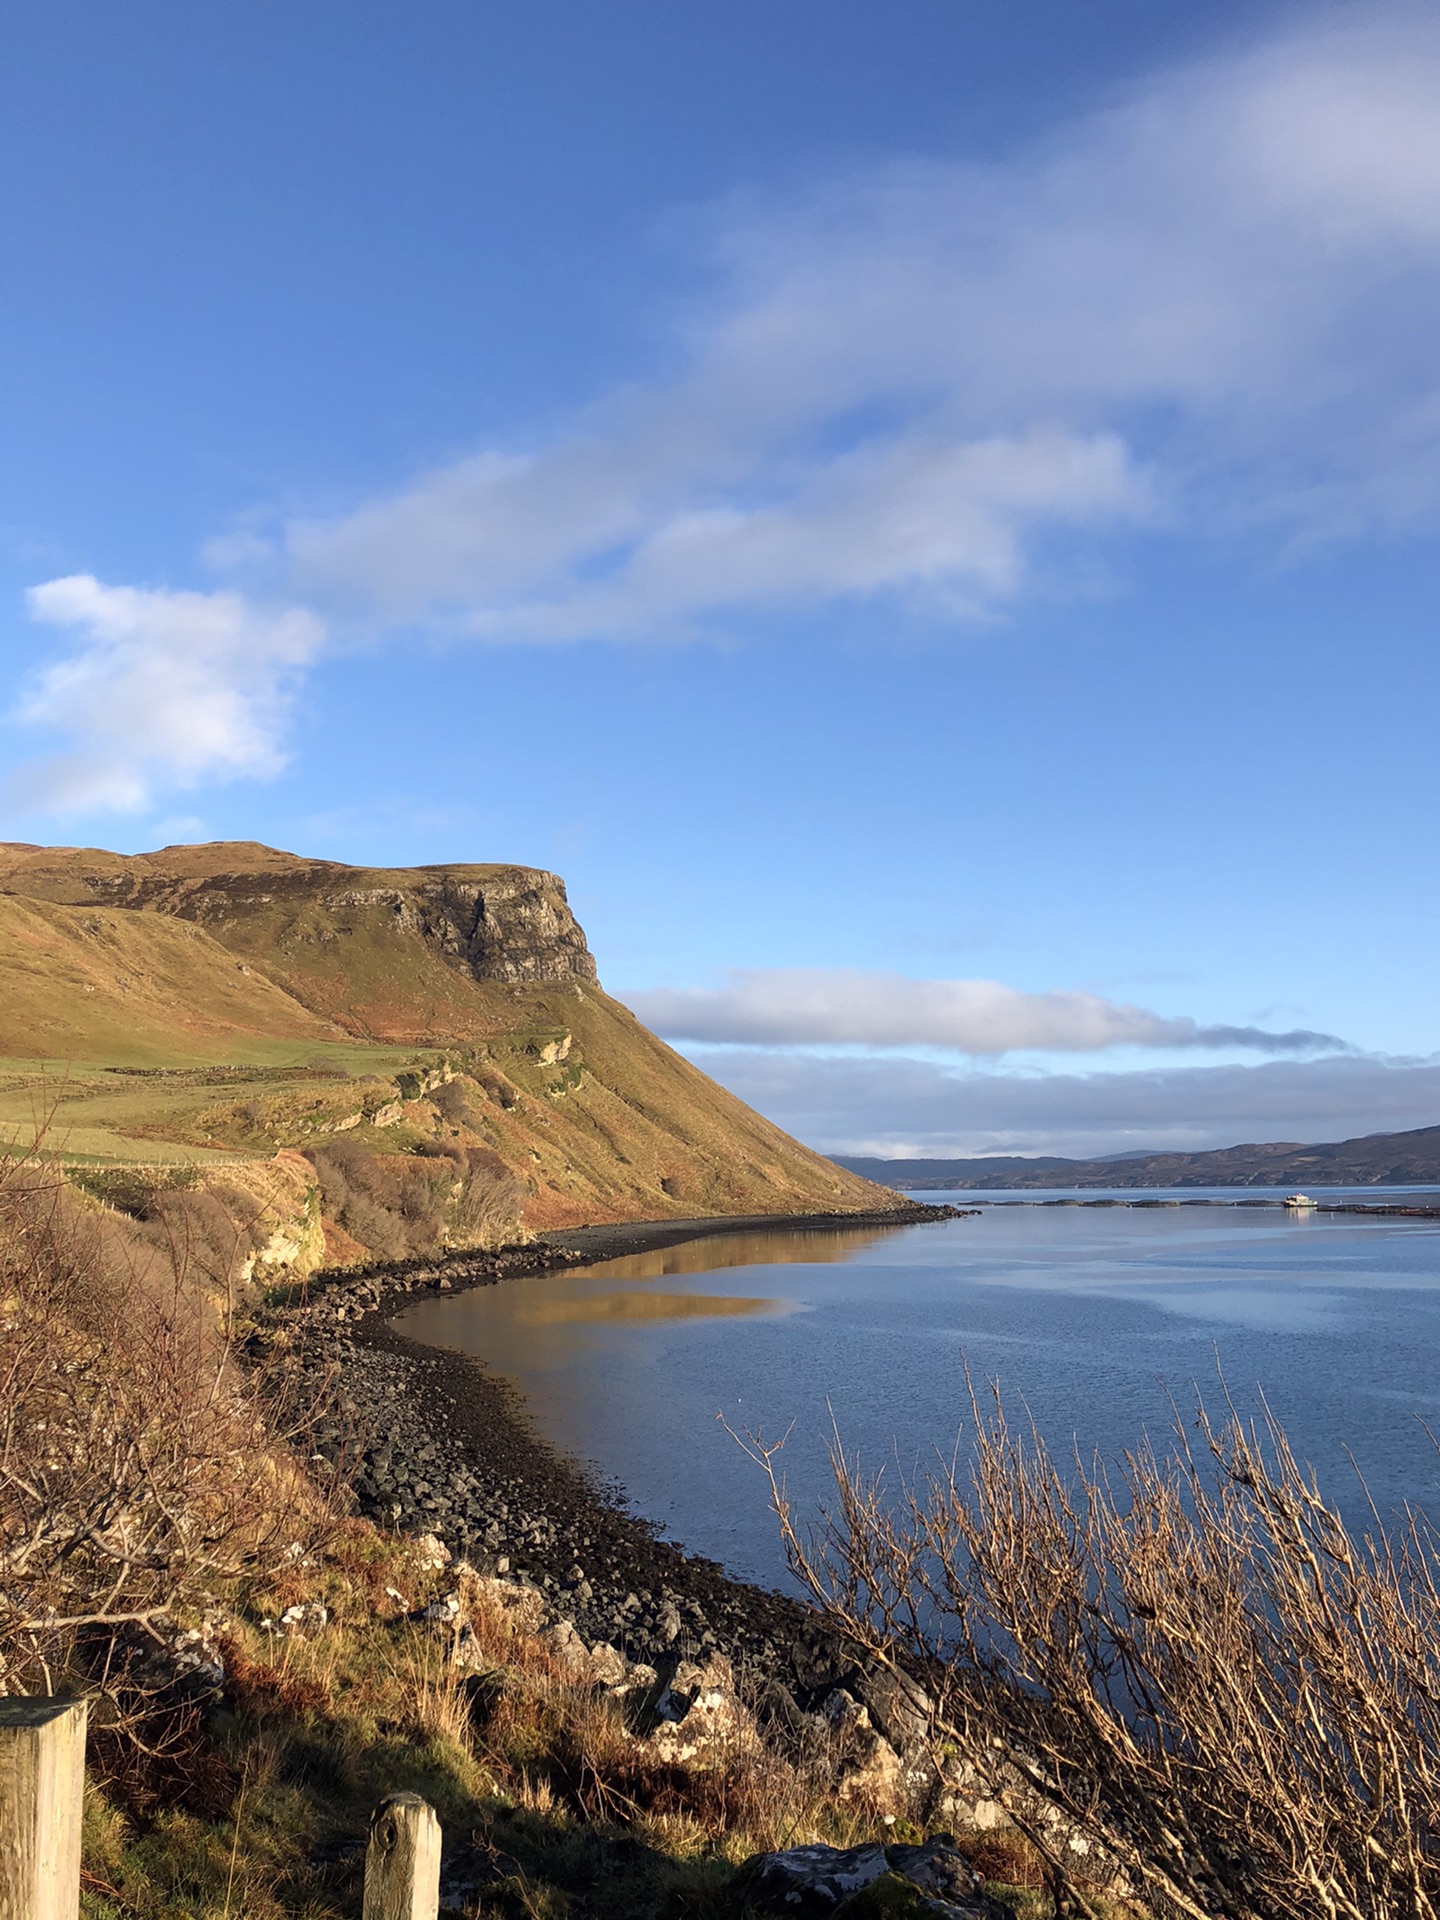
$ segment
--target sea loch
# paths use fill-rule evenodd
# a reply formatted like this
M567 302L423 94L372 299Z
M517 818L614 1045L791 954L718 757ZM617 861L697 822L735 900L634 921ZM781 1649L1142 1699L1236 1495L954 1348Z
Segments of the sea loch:
M1163 1441L1174 1404L1187 1415L1199 1390L1218 1401L1217 1367L1242 1410L1262 1392L1333 1500L1364 1524L1357 1464L1382 1510L1405 1500L1440 1508L1440 1459L1427 1431L1440 1425L1440 1223L1288 1213L1277 1206L1044 1206L1002 1197L970 1218L892 1229L726 1236L415 1305L397 1323L413 1338L474 1354L517 1381L544 1436L621 1484L634 1508L736 1573L770 1584L785 1578L761 1478L720 1422L786 1441L785 1462L791 1492L817 1501L825 1497L831 1414L846 1446L869 1464L906 1472L952 1450L966 1411L965 1364L978 1383L997 1378L1013 1412L1027 1408L1053 1447L1113 1455L1148 1434Z

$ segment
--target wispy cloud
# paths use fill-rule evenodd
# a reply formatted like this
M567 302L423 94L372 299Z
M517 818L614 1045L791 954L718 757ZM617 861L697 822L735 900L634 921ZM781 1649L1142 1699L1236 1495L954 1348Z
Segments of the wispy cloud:
M372 619L429 617L484 636L519 640L671 632L754 608L880 594L955 616L996 606L1032 586L1057 533L1093 535L1162 516L1177 524L1271 523L1288 538L1430 522L1440 504L1440 394L1432 352L1440 306L1440 16L1406 5L1323 16L1300 31L1153 79L1120 103L999 164L916 163L831 182L796 204L758 206L719 220L717 278L681 341L681 373L604 398L547 441L485 450L335 520L295 520L262 556L291 588Z
M199 593L107 586L86 574L57 579L32 589L27 599L33 619L77 633L78 645L36 675L18 705L20 721L62 735L65 749L29 763L12 784L13 801L59 814L105 809L132 811L149 805L155 792L243 775L271 774L284 764L283 736L295 680L319 650L325 633L316 615L297 609L268 612L234 592Z
M895 1157L1050 1152L1081 1157L1135 1149L1195 1150L1254 1141L1319 1141L1440 1124L1440 1059L1393 1061L1362 1056L1110 1072L1031 1075L956 1069L905 1057L843 1057L739 1050L705 1054L704 1069L797 1136L824 1150Z
M429 618L488 639L541 641L674 635L708 614L898 592L922 594L937 611L970 616L1013 594L1022 582L1026 536L1041 526L1098 526L1141 513L1147 490L1113 433L1075 434L1052 426L965 439L922 428L820 457L774 445L658 447L692 426L653 401L598 440L509 462L482 458L434 475L393 501L379 502L336 524L291 526L278 576L290 589L371 620Z
M1094 1052L1125 1046L1171 1049L1251 1049L1274 1054L1344 1050L1343 1040L1308 1030L1275 1031L1249 1026L1203 1025L1188 1017L1169 1017L1082 991L1023 992L986 979L921 980L886 972L816 969L735 970L721 988L649 989L624 996L645 1022L669 1038L722 1045L787 1046L930 1047L976 1056L995 1056L1017 1051Z

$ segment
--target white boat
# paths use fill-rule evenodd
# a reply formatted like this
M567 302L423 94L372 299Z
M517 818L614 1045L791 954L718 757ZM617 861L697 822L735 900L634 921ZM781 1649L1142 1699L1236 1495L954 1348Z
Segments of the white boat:
M1284 1196L1283 1205L1287 1208L1301 1210L1314 1208L1318 1203L1312 1198L1301 1192L1298 1192Z

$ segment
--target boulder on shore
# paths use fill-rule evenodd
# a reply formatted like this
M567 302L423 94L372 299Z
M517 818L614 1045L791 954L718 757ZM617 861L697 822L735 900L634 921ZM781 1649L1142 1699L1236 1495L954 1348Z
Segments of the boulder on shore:
M948 1835L940 1834L919 1845L866 1845L844 1850L822 1845L801 1846L753 1857L742 1870L742 1882L750 1906L765 1914L795 1916L795 1920L828 1920L828 1916L904 1920L928 1916L935 1920L1015 1920L1014 1909L985 1893L980 1876Z

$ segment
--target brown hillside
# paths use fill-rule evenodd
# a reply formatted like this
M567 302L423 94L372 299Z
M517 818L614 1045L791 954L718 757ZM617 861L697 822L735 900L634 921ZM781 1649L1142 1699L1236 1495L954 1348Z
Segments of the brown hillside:
M364 869L297 857L252 843L221 843L126 857L98 850L0 845L0 884L11 912L69 929L91 919L157 941L146 992L157 1019L173 1008L175 1064L193 1061L208 1032L195 1022L220 1018L233 974L252 994L227 1030L278 1039L344 1041L347 1067L357 1069L356 1041L375 1049L374 1075L395 1075L397 1047L423 1049L457 1077L445 1088L419 1090L401 1073L389 1108L372 1093L301 1093L292 1082L229 1099L186 1086L156 1115L165 1088L147 1089L147 1110L129 1126L132 1136L255 1150L304 1145L336 1128L350 1100L353 1145L416 1152L449 1140L492 1149L525 1183L527 1225L736 1213L872 1210L900 1204L897 1197L799 1145L666 1046L596 985L594 962L555 875L503 864ZM98 1062L157 1057L133 1021L134 991L86 994L73 963L39 961L58 986L0 1020L4 1049L12 1058L77 1058ZM206 958L177 972L169 954ZM244 1057L221 1047L217 1025L212 1059Z
M0 1056L42 1059L105 1059L127 1064L226 1058L254 1038L336 1040L338 1031L194 925L110 909L66 906L0 895Z
M302 858L249 842L173 848L131 857L90 849L49 849L0 843L0 890L55 902L126 908L193 921L257 965L315 1012L362 1038L425 1045L482 1040L493 1030L493 1015L471 992L475 982L594 981L595 967L557 877L537 870L501 865L464 865L376 870Z

